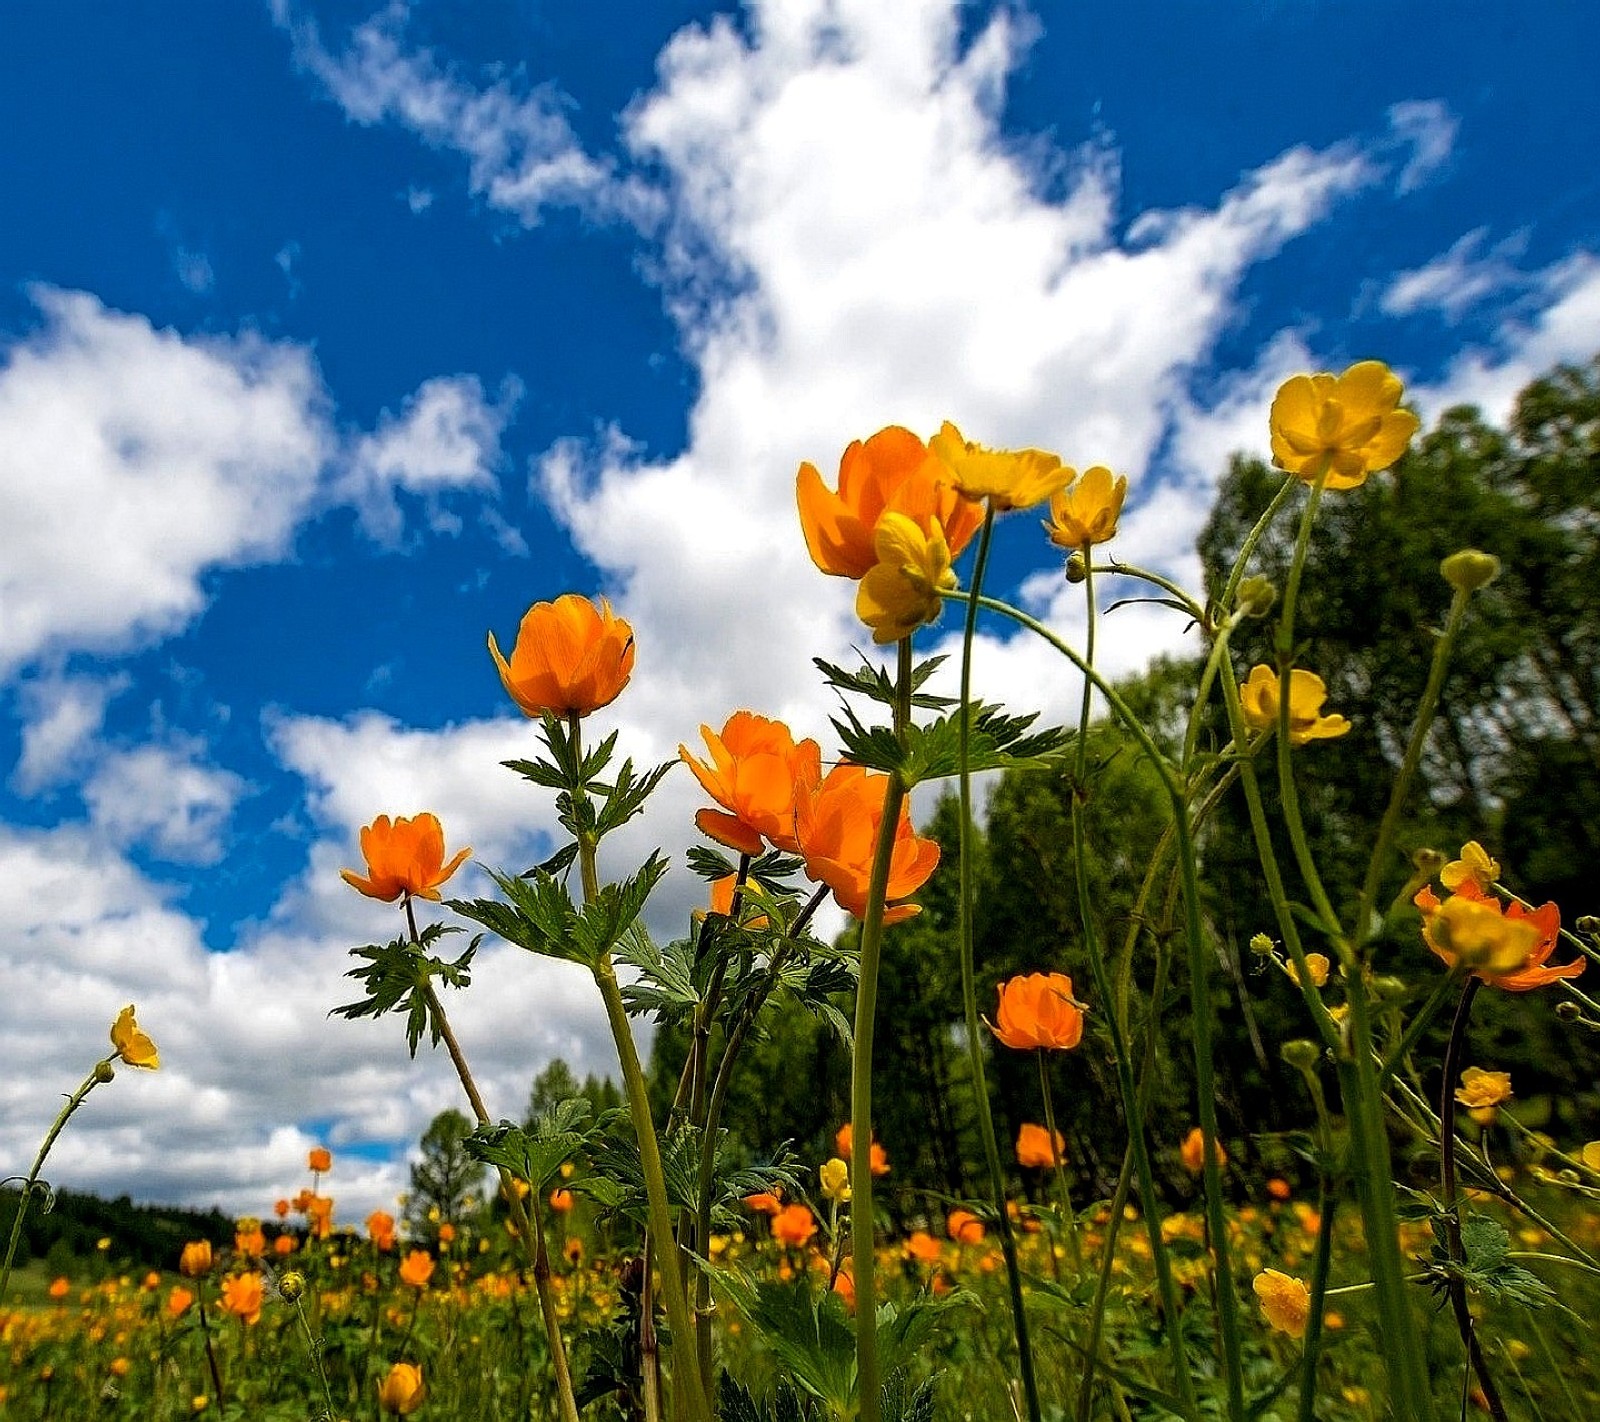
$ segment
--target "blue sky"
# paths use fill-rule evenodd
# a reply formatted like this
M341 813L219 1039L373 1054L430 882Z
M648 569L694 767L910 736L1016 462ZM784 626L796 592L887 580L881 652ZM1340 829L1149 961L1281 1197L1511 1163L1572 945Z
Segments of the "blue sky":
M8 7L0 101L0 881L7 1158L23 1163L124 1001L136 1000L169 1065L96 1098L55 1152L57 1183L256 1210L297 1183L306 1145L325 1138L350 1163L334 1186L351 1211L387 1201L403 1183L403 1150L456 1093L443 1062L409 1064L390 1024L328 1024L349 947L395 927L337 880L365 820L430 808L486 863L522 865L548 841L551 808L495 764L530 746L483 649L487 629L508 641L528 603L571 589L609 594L639 634L636 682L603 718L638 756L660 760L743 704L826 738L827 703L809 663L864 643L846 586L815 574L796 535L791 489L801 458L833 476L844 443L893 421L930 433L947 416L988 444L1039 444L1131 476L1123 555L1193 578L1192 541L1230 449L1262 450L1269 395L1284 374L1378 355L1396 366L1425 415L1468 400L1499 416L1528 377L1600 345L1600 108L1588 97L1600 22L1587 7L1346 3L957 6L942 0L773 0L748 5L172 1L103 7L26 0ZM581 979L489 949L457 1017L498 1110L513 1113L549 1055L605 1070L604 1021ZM980 648L983 694L1065 717L1071 678L997 629ZM1025 516L1002 529L998 579L1039 613L1074 627L1053 557ZM679 774L617 855L688 844L695 788ZM1181 624L1128 609L1107 641L1115 670L1184 646ZM655 922L670 932L697 892L684 870L670 876Z

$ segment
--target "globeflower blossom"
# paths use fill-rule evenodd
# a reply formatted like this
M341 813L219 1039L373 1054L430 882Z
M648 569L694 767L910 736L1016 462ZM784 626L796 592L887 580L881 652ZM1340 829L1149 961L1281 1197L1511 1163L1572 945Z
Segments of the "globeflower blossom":
M446 864L443 830L438 818L429 812L410 818L400 817L391 821L389 815L380 815L360 832L360 846L367 865L366 878L349 869L341 870L341 877L365 896L391 902L405 895L437 901L441 898L439 887L451 877L471 853L470 848L461 850Z
M260 1274L253 1272L224 1278L221 1288L221 1307L226 1311L235 1315L246 1325L252 1325L258 1322L261 1314L264 1296L263 1280Z
M819 782L802 783L796 791L796 835L808 878L828 886L840 906L859 920L865 917L872 865L889 777L857 766L840 765ZM907 806L902 803L885 891L886 901L904 899L921 887L937 866L940 852L937 842L914 835ZM917 905L894 903L885 907L884 925L895 924L921 911Z
M332 1163L331 1152L325 1147L313 1147L308 1153L308 1169L315 1174L327 1173L331 1168Z
M1297 1339L1304 1337L1310 1313L1310 1290L1303 1281L1274 1269L1265 1269L1256 1275L1253 1284L1263 1315L1271 1327Z
M948 468L956 488L970 500L988 499L997 512L1029 507L1051 497L1073 480L1076 471L1062 464L1059 455L1034 448L1015 450L996 450L965 440L957 426L947 421L929 442L929 448Z
M1448 890L1455 891L1469 880L1482 890L1488 891L1500 875L1501 867L1475 839L1463 845L1458 859L1445 864L1439 873L1440 882Z
M930 519L926 531L901 513L885 513L877 527L874 545L878 560L858 584L855 608L858 618L872 630L875 644L886 645L909 637L917 628L936 621L942 612L941 592L954 590L958 585L943 528L936 518Z
M1050 542L1071 552L1105 542L1115 537L1128 486L1126 476L1114 477L1108 468L1096 465L1086 470L1080 479L1052 496L1049 505L1049 517L1044 523Z
M890 1167L885 1148L874 1139L869 1145L869 1171L875 1178L890 1174ZM853 1150L853 1130L851 1124L847 1122L838 1129L835 1136L835 1145L839 1156L847 1160L851 1159Z
M398 1276L401 1282L420 1290L427 1286L436 1268L436 1263L430 1253L424 1250L410 1250L400 1264L398 1271Z
M1422 933L1426 945L1450 967L1463 962L1485 984L1510 992L1527 992L1582 973L1587 963L1582 956L1558 967L1546 967L1560 933L1560 911L1553 902L1531 910L1516 902L1504 907L1469 878L1443 902L1427 885L1412 898L1423 915Z
M1196 1125L1185 1138L1180 1147L1180 1157L1186 1169L1197 1175L1203 1171L1205 1163L1205 1140L1203 1130ZM1216 1163L1219 1169L1227 1164L1228 1156L1220 1141L1213 1141Z
M400 1362L394 1364L378 1385L378 1398L380 1409L385 1413L400 1416L408 1416L417 1411L427 1396L420 1366L412 1363Z
M926 533L936 518L953 557L959 555L983 521L982 507L956 490L947 466L915 435L899 426L887 427L865 441L853 441L841 458L837 493L826 489L815 466L803 462L797 480L797 497L802 530L812 559L823 573L861 580L879 560L875 543L876 529L886 511L904 515Z
M110 1030L110 1039L115 1050L115 1056L127 1065L154 1070L160 1066L159 1054L155 1044L138 1026L134 1014L134 1007L130 1004L119 1013Z
M1083 1013L1075 1001L1070 977L1059 973L1022 975L997 985L998 1003L993 1031L1002 1044L1015 1050L1044 1049L1066 1050L1076 1047L1082 1039Z
M1019 1129L1015 1147L1017 1163L1024 1168L1037 1169L1049 1168L1063 1162L1065 1141L1060 1131L1050 1132L1046 1127L1033 1123L1024 1123Z
M825 1162L819 1169L819 1187L824 1197L835 1203L846 1203L851 1199L850 1168L846 1160L838 1157L834 1157Z
M1387 468L1398 459L1419 427L1417 416L1399 408L1403 384L1383 362L1366 361L1351 365L1340 377L1327 373L1293 376L1280 387L1270 410L1272 462L1309 484L1326 475L1325 486L1330 489L1348 489L1362 485L1369 474Z
M767 841L788 853L798 853L794 825L797 782L820 778L821 750L815 739L796 741L785 723L743 710L732 713L719 734L706 725L700 728L709 752L709 764L696 759L683 744L678 753L707 793L723 808L698 810L694 819L701 832L741 854L758 855Z
M1322 715L1321 709L1327 695L1326 684L1315 673L1293 668L1290 673L1289 718L1290 746L1299 747L1312 740L1335 738L1346 734L1352 727L1343 715ZM1280 679L1268 666L1258 663L1240 688L1241 705L1245 721L1253 730L1275 731L1279 718Z
M817 1232L817 1224L810 1210L803 1204L796 1203L784 1207L771 1217L770 1229L773 1240L786 1247L804 1247Z
M958 1207L947 1214L946 1227L948 1236L959 1245L979 1244L985 1237L985 1227L980 1219L970 1211Z
M200 1277L210 1272L213 1264L213 1253L211 1243L207 1240L187 1242L183 1247L180 1256L179 1269L181 1274L190 1277Z
M396 1222L393 1216L382 1210L376 1210L367 1217L366 1226L371 1241L376 1249L381 1252L387 1252L394 1247L396 1240Z
M615 615L603 597L597 604L586 597L568 593L551 602L535 603L524 616L508 663L491 632L487 644L507 693L526 715L584 716L609 704L618 697L630 678L636 656L631 624Z

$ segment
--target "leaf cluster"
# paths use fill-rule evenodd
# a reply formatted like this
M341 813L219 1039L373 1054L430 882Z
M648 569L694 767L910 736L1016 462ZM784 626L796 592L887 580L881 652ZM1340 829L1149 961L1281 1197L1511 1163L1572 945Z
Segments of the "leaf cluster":
M385 945L369 945L351 950L354 957L365 961L344 975L360 980L367 995L363 999L333 1008L329 1014L351 1019L380 1016L392 1011L406 1013L408 1048L414 1058L424 1031L429 1032L431 1044L436 1046L444 1033L431 983L436 978L451 988L466 988L470 983L470 964L482 937L477 935L459 957L450 962L426 952L446 934L463 930L434 923L423 929L416 942L401 937Z

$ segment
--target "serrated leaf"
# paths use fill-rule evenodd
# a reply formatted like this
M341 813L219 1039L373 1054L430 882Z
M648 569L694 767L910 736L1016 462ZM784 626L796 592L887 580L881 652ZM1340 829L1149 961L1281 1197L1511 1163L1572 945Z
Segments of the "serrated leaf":
M563 1165L585 1147L591 1130L592 1105L582 1097L563 1101L528 1129L503 1119L497 1126L480 1127L462 1141L465 1149L477 1159L505 1168L528 1183L535 1193L541 1193L558 1176Z
M369 945L351 950L362 963L344 974L360 981L367 994L360 1000L333 1008L329 1013L351 1019L380 1016L392 1011L406 1013L408 1048L414 1058L423 1033L428 1031L435 1046L441 1040L442 1028L433 1017L429 991L433 978L450 987L464 988L470 985L470 964L482 937L475 937L461 956L450 962L425 952L447 934L463 930L434 923L423 930L415 943L403 937L384 945Z

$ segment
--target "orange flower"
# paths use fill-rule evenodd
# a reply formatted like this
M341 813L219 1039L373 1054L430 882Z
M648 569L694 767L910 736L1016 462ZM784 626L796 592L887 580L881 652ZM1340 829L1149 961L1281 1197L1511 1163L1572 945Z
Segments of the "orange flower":
M325 1173L331 1170L331 1153L326 1147L316 1147L311 1149L308 1155L308 1168L314 1173ZM396 829L402 824L415 823L402 820L397 822ZM418 818L433 819L432 815ZM442 834L441 836L441 857L442 861ZM380 822L387 818L380 816ZM362 836L365 840L365 831Z
M285 1257L296 1249L296 1238L291 1234L285 1233L277 1235L273 1242L274 1252L281 1257Z
M53 1280L48 1289L49 1296L53 1299L64 1299L69 1293L71 1288L70 1281L66 1276L60 1276Z
M899 426L889 426L863 442L853 441L841 457L837 494L827 489L814 465L802 462L796 484L801 526L813 561L824 573L860 580L879 562L874 539L878 523L884 512L900 512L927 534L935 518L942 526L952 557L957 556L975 534L983 518L982 506L958 493L948 468L917 436Z
M1193 1128L1180 1146L1180 1155L1185 1168L1197 1174L1203 1171L1205 1159L1205 1142L1202 1130L1198 1126ZM1220 1141L1214 1141L1215 1157L1219 1169L1227 1164L1228 1156Z
M1058 1131L1051 1133L1044 1126L1032 1123L1024 1123L1019 1130L1015 1148L1017 1162L1021 1167L1042 1169L1055 1166L1064 1159L1064 1136Z
M711 882L708 913L725 917L732 915L734 893L738 877L736 873L730 873ZM751 930L759 930L769 926L769 920L765 914L750 911L747 900L741 910L741 926Z
M400 1416L409 1416L421 1406L426 1396L420 1365L402 1362L394 1364L379 1385L379 1405L383 1412Z
M942 1248L940 1242L927 1232L922 1230L915 1230L905 1242L905 1250L908 1256L922 1264L937 1264L941 1257Z
M786 724L742 710L728 718L720 736L708 726L700 727L711 756L709 766L695 759L684 744L679 747L680 756L706 791L723 809L702 809L695 815L697 827L707 836L743 854L756 855L762 851L764 839L788 853L797 853L794 828L796 784L803 780L813 784L820 776L820 746L811 738L796 743Z
M251 1258L259 1256L266 1250L266 1237L256 1221L243 1221L235 1236L235 1249L238 1254Z
M256 1272L228 1277L223 1281L221 1289L221 1307L239 1318L246 1325L258 1323L262 1311L264 1292L261 1275Z
M438 1239L441 1245L447 1245L454 1241L457 1235L457 1231L454 1225L447 1220L439 1225L438 1232Z
M396 1232L396 1223L393 1216L382 1210L376 1210L366 1218L366 1225L371 1241L379 1251L386 1252L394 1247Z
M980 1219L970 1211L958 1208L948 1212L946 1224L949 1237L961 1245L976 1244L982 1241L985 1236L985 1227Z
M411 818L397 817L392 823L388 815L380 815L360 832L360 846L367 863L367 879L348 869L340 871L344 880L364 895L391 902L406 894L437 901L441 897L437 887L449 879L471 853L470 848L461 850L447 865L444 861L444 834L438 818L429 812ZM311 1159L329 1159L326 1150L313 1150Z
M549 1202L551 1209L559 1213L566 1213L571 1211L575 1203L573 1193L569 1190L559 1187L551 1191Z
M305 1209L308 1219L308 1225L317 1238L324 1239L331 1233L332 1223L332 1213L334 1202L332 1198L313 1195L308 1201Z
M506 691L527 717L586 715L613 702L624 688L634 667L635 647L631 625L614 614L605 598L597 604L586 597L568 593L551 602L534 603L522 620L509 664L503 656L491 631L487 642Z
M1273 1177L1267 1181L1267 1190L1272 1199L1281 1202L1289 1199L1292 1193L1290 1184L1280 1177Z
M752 1210L773 1217L783 1208L779 1192L758 1192L743 1197L743 1203Z
M290 1211L290 1202L286 1199L281 1198L274 1203L274 1213L280 1219L285 1218Z
M191 1291L180 1285L175 1285L170 1291L166 1305L167 1313L174 1319L181 1317L193 1303L195 1296Z
M874 1139L869 1146L869 1171L872 1176L884 1176L891 1172L885 1149ZM851 1160L853 1143L853 1132L851 1124L847 1122L838 1129L835 1138L836 1148L839 1156L847 1160Z
M800 783L796 791L796 826L799 852L804 856L806 876L829 887L840 906L857 918L864 918L872 865L889 777L854 765L839 765L819 782ZM937 843L914 835L907 805L901 804L885 895L888 900L902 899L917 891L932 873L941 855ZM894 924L921 912L917 905L895 904L885 909L884 925Z
M848 1310L853 1312L856 1304L856 1291L852 1275L842 1269L834 1278L832 1286L832 1291L840 1296Z
M817 1232L817 1224L809 1208L802 1204L796 1203L782 1208L771 1219L770 1229L773 1239L786 1247L804 1247Z
M1517 903L1504 906L1469 878L1443 904L1430 887L1424 887L1412 900L1423 913L1423 937L1429 948L1452 968L1459 959L1465 959L1484 983L1511 992L1528 992L1560 979L1576 977L1583 972L1587 961L1580 957L1558 967L1545 967L1560 933L1560 908L1549 902L1532 911Z
M213 1253L211 1243L206 1240L188 1242L184 1245L180 1255L179 1270L183 1275L191 1277L200 1277L210 1272L213 1264Z
M399 1266L398 1274L401 1282L421 1290L426 1287L436 1267L435 1261L426 1250L411 1250L406 1256Z
M998 1004L993 1032L1002 1044L1014 1049L1072 1049L1080 1043L1083 1027L1083 1013L1074 1001L1071 978L1061 973L1021 975L998 985Z

